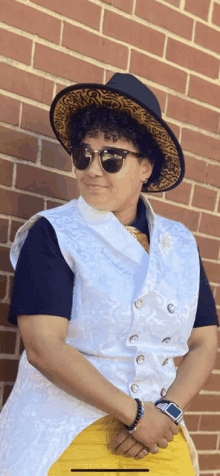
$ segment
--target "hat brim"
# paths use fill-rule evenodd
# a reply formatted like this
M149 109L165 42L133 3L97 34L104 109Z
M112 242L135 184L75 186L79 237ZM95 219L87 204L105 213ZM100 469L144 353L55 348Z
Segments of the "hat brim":
M145 126L147 131L151 133L164 156L164 164L161 170L159 187L153 182L143 187L142 191L153 192L166 191L175 188L183 179L185 171L183 153L179 143L172 131L162 118L158 116L150 109L138 100L134 98L130 95L107 85L93 84L86 83L67 87L58 93L51 104L50 113L50 120L52 128L57 138L69 155L71 155L71 146L68 135L68 129L70 117L81 109L93 104L97 106L104 106L111 109L115 109L129 113L132 118L136 119L138 123Z

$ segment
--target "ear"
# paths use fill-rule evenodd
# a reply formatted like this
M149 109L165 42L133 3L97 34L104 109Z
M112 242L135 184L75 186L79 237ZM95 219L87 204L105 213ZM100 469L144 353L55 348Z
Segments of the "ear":
M150 177L153 171L153 166L147 158L144 158L141 163L141 165L143 176L143 180ZM146 174L147 172L147 176L146 178Z

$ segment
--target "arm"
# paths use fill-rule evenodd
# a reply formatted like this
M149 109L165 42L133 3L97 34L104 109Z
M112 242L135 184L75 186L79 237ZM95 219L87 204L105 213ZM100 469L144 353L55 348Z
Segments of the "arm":
M178 405L184 412L196 394L199 392L209 376L214 367L218 348L217 325L205 326L193 329L188 342L189 350L187 354L185 354L178 369L176 379L169 389L165 397L163 398L171 400Z
M20 315L18 318L18 324L27 354L28 361L52 383L74 397L99 409L108 414L111 414L127 425L131 425L135 418L137 410L137 404L135 400L120 390L112 384L78 351L70 345L65 343L68 325L68 320L59 316L43 315Z

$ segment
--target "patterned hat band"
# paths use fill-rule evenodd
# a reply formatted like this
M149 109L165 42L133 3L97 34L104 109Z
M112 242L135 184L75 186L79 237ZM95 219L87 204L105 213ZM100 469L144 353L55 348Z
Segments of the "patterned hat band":
M146 133L151 134L157 145L162 153L164 159L160 169L160 174L158 179L149 183L143 183L142 192L153 193L170 190L178 186L184 178L185 170L185 166L183 152L179 143L174 134L161 116L161 111L159 103L156 97L151 90L131 74L126 74L116 73L106 85L85 83L71 86L66 88L59 92L52 102L50 110L50 120L52 128L57 138L66 151L71 155L71 147L68 130L70 118L81 109L83 109L90 105L94 104L98 107L104 106L108 108L128 113L134 119L141 125L146 126Z

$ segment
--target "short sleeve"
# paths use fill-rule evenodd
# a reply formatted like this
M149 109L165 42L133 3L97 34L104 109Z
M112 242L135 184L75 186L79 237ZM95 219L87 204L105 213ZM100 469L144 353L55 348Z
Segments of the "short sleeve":
M70 321L71 317L72 301L74 281L74 274L62 255L54 228L51 224L45 217L41 217L30 229L20 252L15 271L10 305L7 320L12 324L17 325L17 315L35 315L39 314L56 315L67 318Z
M198 303L197 311L195 320L193 328L212 325L216 325L219 327L218 317L215 304L214 297L205 272L200 255L199 253L200 267L200 283ZM198 247L198 253L199 249Z

